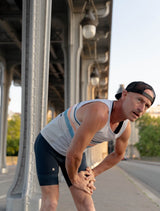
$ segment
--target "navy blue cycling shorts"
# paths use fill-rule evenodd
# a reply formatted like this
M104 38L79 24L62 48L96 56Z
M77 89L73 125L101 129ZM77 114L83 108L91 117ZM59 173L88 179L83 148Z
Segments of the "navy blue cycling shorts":
M40 186L52 185L56 185L59 184L58 178L59 168L60 167L64 177L66 181L68 186L70 187L72 184L68 176L65 166L65 161L66 157L60 154L53 149L50 145L43 137L41 134L39 134L35 142L34 146L36 162L36 168L39 182ZM86 157L84 152L81 164L78 171L83 171L87 168Z

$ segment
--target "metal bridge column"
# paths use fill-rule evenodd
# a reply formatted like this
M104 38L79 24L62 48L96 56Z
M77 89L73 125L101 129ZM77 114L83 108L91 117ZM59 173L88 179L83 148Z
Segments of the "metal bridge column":
M3 63L0 63L0 171L1 173L5 173L7 172L6 159L6 153L7 135L7 120L8 112L9 94L9 89L11 84L12 76L11 72L7 70L6 71Z
M48 97L48 86L49 64L50 36L51 20L51 16L52 0L34 0L36 1L29 0L27 1L23 0L23 10L22 33L22 106L21 129L20 145L18 161L16 173L12 186L8 192L7 199L7 211L32 211L39 210L40 204L40 197L39 185L38 185L35 167L34 144L35 139L37 135L46 122L47 107Z
M80 98L80 58L82 47L82 30L80 24L79 25L81 18L81 14L77 13L75 13L70 10L69 13L69 21L68 25L69 29L68 34L68 40L65 40L64 48L65 60L65 108L66 108L74 104L79 102Z

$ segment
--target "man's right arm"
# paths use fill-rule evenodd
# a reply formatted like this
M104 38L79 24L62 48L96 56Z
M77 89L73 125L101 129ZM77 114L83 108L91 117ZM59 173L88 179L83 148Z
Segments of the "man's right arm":
M83 175L78 174L78 169L81 163L82 157L82 155L84 151L89 144L96 132L100 130L105 125L108 118L108 109L106 105L101 103L99 104L90 104L88 111L86 108L84 117L80 126L75 133L70 146L67 152L66 159L66 167L68 175L73 185L81 187L86 190L86 185L88 182L86 183L87 177L85 176L88 172L86 171L84 175Z

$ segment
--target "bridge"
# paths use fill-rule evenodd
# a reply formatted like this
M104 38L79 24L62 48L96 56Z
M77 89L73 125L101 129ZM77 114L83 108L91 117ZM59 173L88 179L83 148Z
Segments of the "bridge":
M35 167L33 147L34 141L41 128L46 124L46 116L49 109L53 110L55 115L62 111L66 108L80 101L98 98L108 98L108 87L110 63L110 51L112 20L112 14L113 0L53 0L30 0L26 1L18 0L1 0L0 4L0 100L0 170L3 174L7 171L6 160L6 146L7 120L9 97L9 90L12 82L16 85L22 87L22 102L21 125L21 132L18 162L15 177L7 196L7 210L38 210L40 199L40 194L35 171ZM85 26L92 24L96 27L96 34L91 37L85 36ZM91 163L95 164L92 154L97 154L89 150L87 155ZM93 26L88 33L94 33ZM87 18L91 19L89 23ZM93 81L98 83L91 83Z

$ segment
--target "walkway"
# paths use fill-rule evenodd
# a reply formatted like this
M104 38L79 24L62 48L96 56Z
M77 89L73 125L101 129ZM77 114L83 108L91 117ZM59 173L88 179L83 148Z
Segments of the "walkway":
M94 192L93 197L95 203L96 211L115 211L119 210L128 211L158 211L160 210L160 208L157 203L155 203L152 197L152 201L145 192L146 190L143 186L138 183L117 166L116 166L96 178L96 186L97 190ZM11 183L15 169L16 168L10 165L8 174L0 174L0 211L4 211L6 206L6 194L9 187ZM57 211L76 211L71 195L64 181L63 183L60 184L60 197L58 209Z

